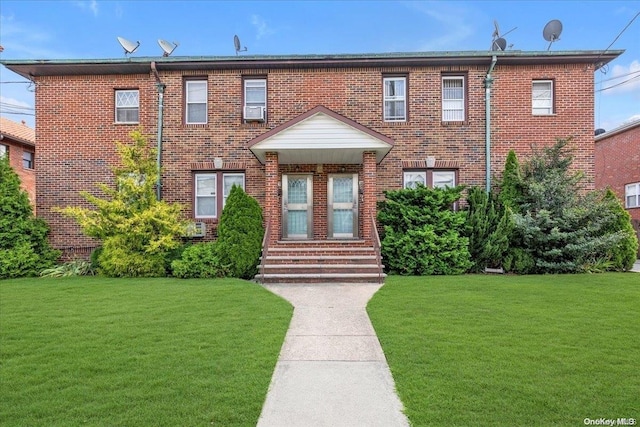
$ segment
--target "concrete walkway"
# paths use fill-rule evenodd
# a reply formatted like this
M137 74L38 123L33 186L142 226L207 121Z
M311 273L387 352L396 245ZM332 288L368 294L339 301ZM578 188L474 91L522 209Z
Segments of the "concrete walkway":
M294 314L281 351L257 427L360 427L406 427L410 424L402 411L402 405L395 391L394 382L381 347L365 309L367 302L382 285L372 284L325 284L309 285L284 284L280 285L264 285L267 289L291 302L294 307Z
M634 264L634 265L631 271L636 272L640 272L640 259L638 259Z

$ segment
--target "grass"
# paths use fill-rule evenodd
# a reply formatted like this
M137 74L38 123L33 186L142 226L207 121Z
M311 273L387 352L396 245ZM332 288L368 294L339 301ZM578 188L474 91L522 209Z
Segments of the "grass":
M388 277L385 285L370 301L368 311L387 358L408 417L414 426L443 425L540 426L563 425L584 425L584 418L640 418L640 274L620 273L616 274L545 276L500 276Z
M0 425L5 426L255 426L257 422L292 312L290 305L257 285L239 280L115 279L81 277L61 279L29 279L0 281Z

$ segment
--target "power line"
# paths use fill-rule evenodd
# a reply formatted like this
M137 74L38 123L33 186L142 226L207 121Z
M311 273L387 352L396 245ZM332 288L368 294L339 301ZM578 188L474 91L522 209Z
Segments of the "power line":
M597 64L599 59L601 58L603 54L607 52L620 37L628 28L640 14L640 12L638 12L629 22L615 38L610 44L598 57L593 63Z
M634 71L607 79L600 80L599 84L600 83L606 82L608 81L615 80L626 77L636 74L640 73L640 70L636 71Z
M640 75L638 75L631 78L617 84L612 85L602 89L596 90L596 92L600 92L614 88L625 84L635 79L640 78Z

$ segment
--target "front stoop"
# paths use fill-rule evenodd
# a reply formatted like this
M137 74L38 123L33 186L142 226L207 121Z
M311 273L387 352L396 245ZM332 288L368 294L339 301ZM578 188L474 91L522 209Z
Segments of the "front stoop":
M280 241L268 248L264 261L264 267L262 267L262 258L258 273L255 278L258 282L269 283L381 283L386 276L381 270L384 267L377 263L375 249L363 240L333 241L315 241Z

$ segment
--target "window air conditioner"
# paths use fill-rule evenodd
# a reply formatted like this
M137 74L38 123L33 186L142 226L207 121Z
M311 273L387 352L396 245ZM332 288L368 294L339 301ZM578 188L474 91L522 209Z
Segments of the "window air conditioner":
M246 120L265 121L265 107L259 106L244 106L244 119Z
M205 237L206 233L206 223L202 222L194 222L189 224L188 224L185 235L187 236L185 237Z

